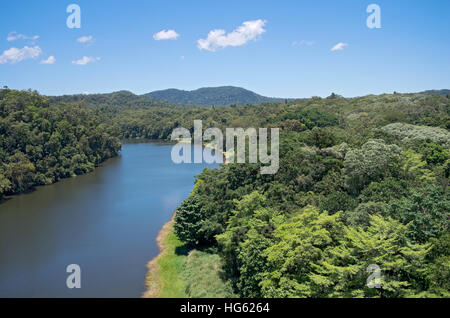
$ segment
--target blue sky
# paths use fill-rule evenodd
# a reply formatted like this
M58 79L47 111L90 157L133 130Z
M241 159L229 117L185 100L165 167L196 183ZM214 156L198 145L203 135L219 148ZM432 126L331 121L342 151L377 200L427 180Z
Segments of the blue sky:
M110 92L125 89L139 94L165 88L194 89L201 87L228 85L241 86L266 96L295 97L326 96L333 92L347 96L356 96L396 91L413 92L429 89L450 88L450 1L380 0L365 1L349 0L311 1L217 0L150 1L86 0L74 1L49 0L33 1L2 1L0 7L0 85L18 89L35 89L43 94L56 95L60 94ZM73 2L81 7L81 28L68 29L66 7ZM368 29L366 7L373 2L381 7L381 28ZM175 39L155 40L156 34L163 30L172 30L178 35ZM224 30L222 35L208 37L209 32L217 29ZM92 37L91 41L82 44L76 39ZM200 39L205 40L203 50L197 45ZM339 42L342 49L331 51ZM175 35L172 31L164 34L168 37Z

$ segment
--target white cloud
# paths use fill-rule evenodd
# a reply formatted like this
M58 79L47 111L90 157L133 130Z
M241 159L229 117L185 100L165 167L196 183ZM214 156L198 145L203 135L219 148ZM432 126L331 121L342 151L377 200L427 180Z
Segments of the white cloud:
M348 44L348 43L341 42L337 44L331 48L331 51L336 51L345 49L343 48L349 45Z
M179 35L176 31L172 30L163 30L159 32L154 34L153 36L154 40L174 40L178 38L179 36Z
M21 34L20 34L15 31L11 32L10 32L7 37L7 41L14 41L19 39L26 40L30 40L34 41L38 39L40 37L37 35L32 36L28 36Z
M93 36L89 35L90 36L83 36L78 38L77 41L78 42L86 44L90 44L94 42L94 40Z
M185 56L180 56L180 57L183 61L185 58Z
M89 63L99 61L100 59L100 57L91 57L83 56L81 59L72 61L72 64L79 65L85 65Z
M301 45L311 46L315 44L315 41L309 40L303 40L299 41L294 41L292 44L292 46L303 46Z
M225 30L221 29L215 29L210 31L206 39L200 39L197 41L197 45L200 50L216 51L216 50L230 46L234 47L243 45L251 40L255 39L266 31L264 27L267 22L268 21L259 19L258 20L242 22L244 23L236 29L231 32L227 34Z
M41 60L40 64L54 64L56 60L54 56L50 56L46 59L45 60Z
M24 48L20 49L13 47L9 49L4 51L0 57L0 64L10 63L11 64L17 63L27 59L35 58L39 56L42 52L41 48L38 46L31 47L25 46Z

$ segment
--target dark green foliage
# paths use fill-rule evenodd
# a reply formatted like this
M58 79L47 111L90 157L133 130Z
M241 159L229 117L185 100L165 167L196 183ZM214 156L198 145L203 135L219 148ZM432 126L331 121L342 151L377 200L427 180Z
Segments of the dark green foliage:
M373 201L378 202L383 202L388 203L393 199L397 199L401 198L407 194L407 184L404 180L398 179L391 177L389 177L379 182L373 182L361 192L360 200L363 202Z
M32 185L52 183L60 178L90 171L101 161L116 154L120 146L116 137L162 139L167 140L175 127L193 128L193 120L202 119L204 129L211 127L280 127L280 168L275 175L260 175L260 164L228 164L217 170L205 170L200 174L191 195L179 207L174 226L176 235L185 243L208 250L218 251L226 279L237 295L249 297L449 297L449 204L448 181L450 170L449 145L450 99L434 94L395 94L371 95L355 98L344 98L335 94L329 97L242 106L238 102L226 99L233 107L194 107L176 106L126 92L73 97L52 98L53 102L66 100L76 104L50 105L47 99L35 93L1 90L0 95L0 194L27 191ZM367 266L377 264L381 271L381 288L367 288ZM202 286L193 282L190 288L195 295L202 295Z
M327 211L331 214L341 211L352 210L357 204L357 200L346 192L341 191L339 192L334 192L328 195L323 197L320 201L319 206L320 210Z
M65 104L55 105L50 105L47 99L36 92L2 89L0 95L0 196L24 192L38 185L50 184L64 178L85 173L93 170L96 165L111 157L116 156L121 146L118 138L112 135L109 127L102 123L102 118L91 111L82 109L78 106Z
M394 218L399 219L402 223L406 224L411 222L412 233L412 238L416 241L421 242L425 242L431 238L438 237L449 230L449 214L450 204L449 193L445 191L439 186L434 185L421 189L411 189L408 195L400 199L392 200L388 205L387 210L387 214Z
M314 127L309 133L307 143L308 145L315 146L319 148L323 148L330 147L336 144L336 139L334 135L330 132L318 127Z
M259 95L243 88L230 86L225 86L221 87L207 87L191 91L187 91L175 89L168 89L159 91L155 91L144 95L156 99L168 101L174 103L183 104L187 105L188 104L208 106L228 106L233 105L260 104L266 102L282 102L283 98L272 98Z
M449 157L449 155L447 151L445 151L444 147L430 141L426 141L418 148L418 152L422 154L423 155L423 159L430 165L443 164Z
M370 217L373 215L385 214L386 204L383 202L375 202L369 201L360 204L353 210L348 210L344 213L344 217L347 224L357 227L362 226L360 227L366 228L370 225Z
M173 115L179 125L189 128L189 120L201 118L206 126L229 127L281 127L280 144L280 168L275 175L263 176L259 173L259 164L227 164L217 171L204 170L191 196L197 200L195 210L176 220L181 237L184 230L195 233L193 243L209 246L219 251L226 277L240 297L448 297L449 253L448 247L449 197L447 189L450 165L446 126L450 102L444 97L435 95L395 94L348 99L337 96L256 106L209 109L193 108ZM379 266L381 273L380 288L369 288L367 267L372 264ZM203 237L195 237L202 232Z
M205 239L203 231L201 231L202 227L202 220L206 219L205 216L205 212L202 208L200 199L195 195L191 195L186 199L185 199L177 210L175 216L174 231L178 238L183 241L191 245L201 245Z
M84 108L88 108L100 110L110 113L116 113L124 109L139 109L166 106L170 107L175 105L162 101L153 99L147 96L137 95L125 90L111 93L99 94L78 94L74 95L52 96L48 96L50 104L67 103L74 103Z
M314 127L320 127L333 126L338 124L339 120L337 116L331 113L314 108L309 109L304 109L281 116L283 120L297 120L304 124L307 128L311 129Z

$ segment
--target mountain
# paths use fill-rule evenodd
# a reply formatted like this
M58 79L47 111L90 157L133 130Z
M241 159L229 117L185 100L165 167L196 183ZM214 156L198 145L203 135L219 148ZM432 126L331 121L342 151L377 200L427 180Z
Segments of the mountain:
M173 103L184 104L189 104L209 106L229 106L233 104L239 105L252 104L260 104L266 102L280 102L285 100L281 98L277 98L265 97L243 88L231 86L224 86L220 87L207 87L189 91L174 89L170 89L155 91L144 95L155 99L168 101Z
M445 96L450 95L450 89L442 89L440 90L427 90L420 93L430 94L433 94Z

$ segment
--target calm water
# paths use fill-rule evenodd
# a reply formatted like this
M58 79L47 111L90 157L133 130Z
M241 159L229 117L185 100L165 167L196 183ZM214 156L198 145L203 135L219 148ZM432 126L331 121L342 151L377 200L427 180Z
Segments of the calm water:
M109 160L92 173L64 180L52 185L41 187L32 193L16 196L0 205L0 297L139 297L145 289L144 282L147 262L159 253L155 239L162 225L169 220L175 208L189 193L193 186L194 178L205 167L216 168L217 166L198 164L173 164L170 157L171 145L156 143L129 143L124 145L120 156ZM66 267L70 264L78 264L81 268L81 289L68 289L66 285Z

